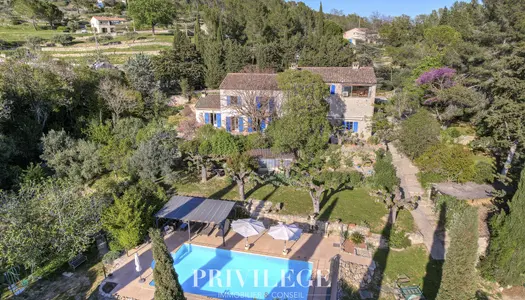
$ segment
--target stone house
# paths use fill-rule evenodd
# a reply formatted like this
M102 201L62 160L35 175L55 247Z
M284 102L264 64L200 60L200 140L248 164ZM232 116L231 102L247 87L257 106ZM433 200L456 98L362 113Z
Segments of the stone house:
M126 19L122 18L115 17L97 16L93 16L90 21L91 28L94 33L112 33L116 32L115 27L116 29L116 25L120 24L126 21Z
M284 100L284 94L278 87L276 74L246 73L229 73L221 83L219 95L207 95L199 99L195 106L197 122L204 124L212 124L219 128L223 128L234 134L248 134L252 132L265 129L273 116L279 116L281 112L280 108ZM334 126L343 126L345 130L358 134L364 138L368 138L371 134L371 119L373 115L377 81L373 68L369 67L360 67L356 64L351 67L300 67L296 69L319 74L327 85L330 93L326 100L331 106L327 117ZM257 124L244 112L251 109L261 113L261 121Z
M354 28L352 29L347 31L343 33L343 38L347 40L351 43L355 45L356 45L358 40L362 42L371 43L375 44L379 38L379 37L378 33L371 30L367 28Z

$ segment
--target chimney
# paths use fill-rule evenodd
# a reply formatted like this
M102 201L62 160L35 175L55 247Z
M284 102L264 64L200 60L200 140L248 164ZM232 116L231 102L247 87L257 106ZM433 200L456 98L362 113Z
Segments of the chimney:
M354 69L359 69L359 62L355 61L357 62L353 62L352 67Z

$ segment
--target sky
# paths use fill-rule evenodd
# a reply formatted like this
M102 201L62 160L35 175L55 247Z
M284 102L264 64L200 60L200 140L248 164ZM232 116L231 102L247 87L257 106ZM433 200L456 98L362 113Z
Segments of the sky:
M366 17L370 16L373 12L377 11L381 14L395 16L405 14L413 17L420 14L427 14L432 12L432 10L441 8L445 6L449 7L458 0L322 0L324 12L330 12L330 10L335 9L343 10L344 14L350 14L355 13L361 16ZM318 0L294 0L297 2L303 2L318 11L320 1Z

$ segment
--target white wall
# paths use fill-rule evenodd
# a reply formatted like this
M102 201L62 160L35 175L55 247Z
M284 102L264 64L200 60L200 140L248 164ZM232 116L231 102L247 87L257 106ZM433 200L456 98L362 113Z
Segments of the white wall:
M350 84L330 83L327 85L335 85L336 89L334 94L327 98L327 100L330 105L329 115L330 119L336 119L342 122L343 120L347 121L358 122L358 134L362 134L365 139L371 136L371 121L374 111L374 105L376 93L376 86L369 86L369 96L365 98L363 97L350 97L342 97L343 86L350 86Z

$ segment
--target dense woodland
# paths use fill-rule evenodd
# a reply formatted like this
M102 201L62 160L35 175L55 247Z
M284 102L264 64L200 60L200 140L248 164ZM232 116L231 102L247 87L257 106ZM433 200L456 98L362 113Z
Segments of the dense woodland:
M517 246L525 243L525 186L522 171L524 163L525 85L525 28L523 21L524 1L494 0L463 2L413 18L406 16L388 17L377 14L366 18L335 11L324 13L297 2L250 0L197 1L133 0L126 12L138 25L152 28L166 26L174 29L173 48L153 57L137 54L120 69L94 70L88 66L74 65L51 59L37 50L21 47L0 66L0 246L0 270L18 264L37 271L61 264L89 246L94 235L102 230L108 233L111 250L129 249L141 243L153 223L152 214L162 206L173 183L192 173L206 181L206 170L213 165L223 166L242 194L256 162L244 152L250 149L265 147L295 153L300 162L290 172L290 182L311 192L314 213L319 213L319 195L341 183L353 187L363 180L358 174L341 172L327 143L330 136L340 134L340 128L332 128L325 117L328 108L323 98L328 92L319 76L292 71L279 74L279 86L292 97L283 108L285 115L270 124L266 131L240 138L206 126L196 129L187 109L167 107L168 96L174 94L192 95L194 90L217 88L227 72L283 72L294 63L305 66L349 66L356 60L363 66L375 66L380 91L392 91L393 95L386 104L378 104L373 122L374 137L368 142L393 141L421 168L420 180L424 183L440 181L498 183L504 187L491 225L493 236L487 257L480 262L480 269L486 278L505 284L523 284L525 251ZM477 254L461 250L462 228L475 228L468 220L471 210L460 208L456 218L451 253L461 257L444 266L447 273L454 274L451 264L468 261ZM352 45L342 38L343 31L359 25L379 31L381 43ZM392 169L386 166L372 184L390 192L397 183ZM470 268L459 279L449 278L440 296L444 299L461 283L475 276L476 269ZM189 38L179 27L182 22L194 22L195 34ZM468 147L456 143L458 137L466 133L477 136ZM28 17L46 20L46 9L39 13Z

